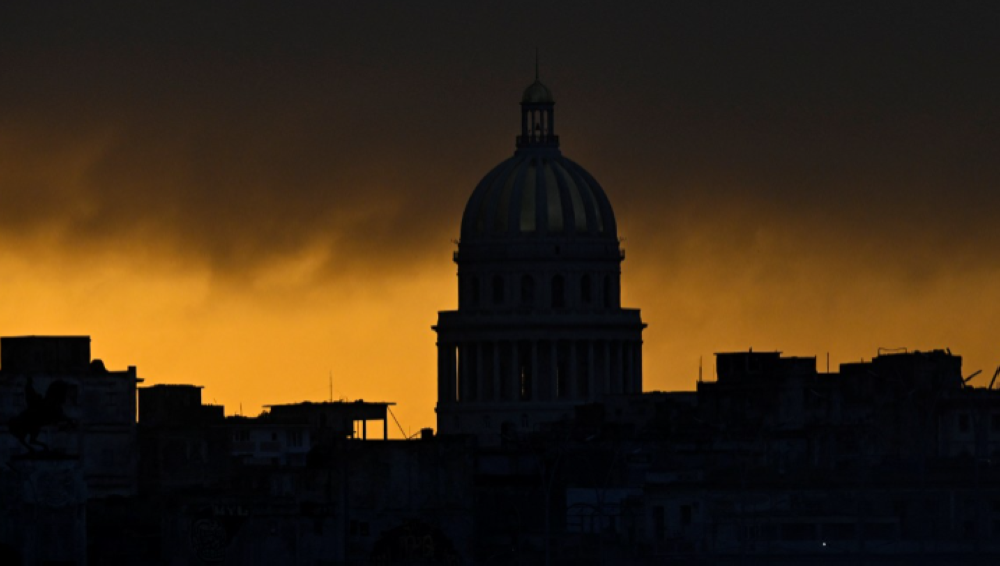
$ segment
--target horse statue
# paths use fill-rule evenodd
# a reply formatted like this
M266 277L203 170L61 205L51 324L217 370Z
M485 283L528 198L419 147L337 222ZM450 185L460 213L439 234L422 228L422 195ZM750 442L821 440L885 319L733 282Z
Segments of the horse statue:
M33 453L40 447L44 451L49 451L49 445L37 439L43 426L55 424L75 424L63 413L63 406L66 400L69 388L68 384L61 380L52 381L43 397L35 389L30 375L25 381L25 393L26 409L11 419L8 424L9 432Z

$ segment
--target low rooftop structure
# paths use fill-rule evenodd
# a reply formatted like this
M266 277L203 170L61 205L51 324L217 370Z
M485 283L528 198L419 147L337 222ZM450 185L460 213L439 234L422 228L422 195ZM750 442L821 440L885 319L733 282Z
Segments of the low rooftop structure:
M361 426L360 434L362 439L367 439L367 421L383 421L383 439L388 439L388 419L389 407L396 404L392 402L367 402L361 399L354 401L303 402L286 404L265 405L270 411L270 418L276 421L295 422L304 422L318 429L334 429L353 437L359 422Z

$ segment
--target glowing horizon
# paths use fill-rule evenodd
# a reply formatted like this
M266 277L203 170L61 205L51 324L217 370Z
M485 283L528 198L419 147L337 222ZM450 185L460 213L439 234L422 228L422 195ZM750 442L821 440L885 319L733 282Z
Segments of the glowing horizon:
M93 355L113 369L135 364L145 384L190 383L204 386L203 399L250 415L266 404L326 399L332 371L335 397L390 401L405 428L435 427L435 315L456 306L454 245L464 204L483 174L514 151L520 93L533 77L533 46L542 47L542 80L553 91L563 152L595 176L611 200L628 255L623 265L623 305L643 310L645 391L693 389L701 357L710 378L713 352L754 349L817 357L819 369L874 356L879 347L948 348L965 359L965 375L984 370L972 383L985 386L999 360L991 323L1000 313L1000 227L991 214L1000 208L993 77L981 73L996 61L995 16L968 9L934 14L878 7L799 6L774 13L741 3L657 5L625 12L583 2L568 19L558 6L537 5L529 22L516 10L482 7L457 10L400 3L387 8L317 6L255 11L158 12L149 8L0 8L0 62L4 67L0 120L0 335L90 335Z

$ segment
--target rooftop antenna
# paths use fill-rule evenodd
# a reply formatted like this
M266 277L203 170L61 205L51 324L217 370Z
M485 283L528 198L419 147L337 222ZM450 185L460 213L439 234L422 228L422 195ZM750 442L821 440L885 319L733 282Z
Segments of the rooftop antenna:
M972 379L978 375L982 371L981 369L976 371L967 377L963 379L963 384L967 383Z
M1000 375L1000 366L998 366L991 380L989 387L990 390L994 389L993 388L998 375Z
M329 402L333 403L333 398L332 377L332 369L329 374Z
M698 383L702 382L703 374L703 356L700 356L699 358L698 379Z
M535 78L536 82L539 81L539 49L536 45L535 62Z

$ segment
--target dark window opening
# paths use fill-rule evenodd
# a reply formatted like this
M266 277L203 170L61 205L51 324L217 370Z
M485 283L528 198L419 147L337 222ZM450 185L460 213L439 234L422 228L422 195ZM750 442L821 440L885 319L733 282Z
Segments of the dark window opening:
M534 304L535 288L534 279L528 275L523 275L521 283L521 301L523 305L529 306Z
M530 343L524 342L518 345L518 367L519 393L519 399L523 401L531 400L532 395L533 376L532 373L532 349Z
M581 288L580 290L581 302L585 304L590 304L592 299L591 290L591 280L589 275L586 274L581 277Z
M510 343L505 342L500 344L499 361L499 391L500 399L506 400L511 398L511 364L510 359L512 355L512 348Z
M472 277L470 280L470 302L472 306L478 306L480 302L480 294L479 281L477 277Z
M586 342L578 342L576 349L577 364L576 365L578 373L577 376L577 394L579 398L587 398L590 392L590 388L588 370L581 368L589 368L588 357L588 348Z
M553 308L563 308L565 305L565 289L564 280L561 275L555 275L552 280L552 304Z
M968 414L962 414L958 416L958 424L960 432L968 432L970 428L970 423Z
M502 304L504 300L505 293L504 284L504 280L500 275L496 275L493 279L493 303L497 305Z
M663 506L653 506L654 539L659 540L664 540L665 536L665 514Z
M612 295L611 288L611 281L610 276L605 276L604 280L603 289L603 303L605 308L611 308Z
M567 345L558 343L556 351L557 360L556 361L556 398L568 398L570 395L570 374L568 366L568 358Z
M787 523L782 526L782 539L786 541L808 541L816 539L816 524L812 523Z

